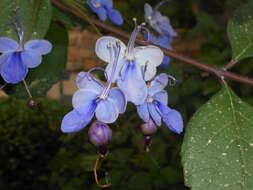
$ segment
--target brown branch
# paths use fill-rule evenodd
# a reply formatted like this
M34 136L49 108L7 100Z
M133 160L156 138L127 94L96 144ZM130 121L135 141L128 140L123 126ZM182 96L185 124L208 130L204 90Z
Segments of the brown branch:
M163 50L164 54L165 54L182 62L182 63L191 65L203 71L213 74L219 78L224 77L229 80L235 81L246 84L251 85L253 85L253 79L237 74L231 72L225 71L227 70L217 68L201 62L197 61L185 56L173 51L168 50L164 48L160 47ZM98 27L106 31L114 34L120 37L125 39L129 39L130 35L130 34L118 28L109 25L105 23L91 17L88 19ZM81 19L86 20L83 17L82 13L77 10L74 10L69 7L68 7L61 3L57 0L52 0L52 2L55 6L64 11L72 14ZM154 45L156 44L149 43L138 38L136 41L137 44L142 45L146 45L150 44Z

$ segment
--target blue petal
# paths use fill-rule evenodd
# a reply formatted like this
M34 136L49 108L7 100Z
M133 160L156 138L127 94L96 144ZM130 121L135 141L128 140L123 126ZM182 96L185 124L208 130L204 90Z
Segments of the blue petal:
M111 0L101 0L101 4L107 8L108 9L112 9L113 5L113 1Z
M40 54L39 55L37 51L34 51L30 49L31 50L25 50L21 52L21 58L24 64L29 68L34 68L40 65L40 64L42 60L42 58Z
M168 67L171 60L170 57L166 56L165 55L161 65L160 66L160 67L164 68Z
M153 95L153 99L162 103L166 105L168 104L168 95L166 91L164 90L161 91Z
M111 123L115 122L119 114L119 112L114 103L109 99L103 100L103 99L98 102L98 105L96 109L96 116L97 120L98 120L105 123Z
M109 18L114 24L118 25L122 25L123 23L123 19L119 11L114 9L108 9L108 14Z
M11 52L7 53L3 53L0 57L0 74L1 72L1 66L6 63L8 63L9 59L11 58L12 54Z
M123 92L118 88L112 88L110 91L108 99L111 99L109 100L113 101L119 112L120 113L124 113L126 109L127 103L126 97L125 96Z
M76 108L78 109L75 109L64 117L66 117L63 123L65 124L63 125L62 123L62 128L66 129L63 131L75 132L81 129L87 125L92 119L94 115L96 109L97 103L96 105L96 100L90 100L92 101L81 102L81 105Z
M148 109L151 117L156 124L157 126L161 126L162 121L161 123L161 117L157 110L156 105L155 105L152 103L148 103Z
M100 7L96 9L96 12L98 16L101 21L105 21L107 18L106 10L102 7Z
M23 80L26 76L28 72L28 68L24 65L21 59L20 53L12 53L11 56L6 63L2 64L1 69L1 75L6 82L9 83L15 84L18 83Z
M90 122L91 118L86 118L82 115L80 114L75 110L74 110L65 115L64 117L61 124L61 128L62 132L67 133L72 133L80 131L82 129L87 126L88 123Z
M168 82L168 75L164 73L160 73L162 74L157 75L153 81L152 81L148 90L148 94L151 96L152 96L158 92L159 92L165 88L167 86Z
M137 110L138 114L140 117L144 122L148 122L150 118L149 114L148 107L147 103L143 103L145 104L142 104L138 106L137 105Z
M128 67L125 69L124 68L125 73L121 74L125 77L119 79L117 82L117 83L119 87L124 93L126 96L127 100L135 104L135 105L139 105L144 103L147 96L147 87L145 82L143 78L143 74L141 68L141 66L134 63L125 63L124 67Z
M86 112L85 110L83 111L81 110L86 109L90 106L91 102L95 101L97 97L97 94L91 91L85 90L78 90L73 96L72 100L72 104L74 108L75 109L82 113L82 112Z
M149 17L151 17L153 12L152 7L147 3L145 3L144 8L146 22L148 22Z
M171 46L171 42L172 44L173 37L161 36L159 36L154 43L164 48L168 49L172 49Z
M160 12L157 11L154 15L154 18L157 22L156 21L157 25L157 26L161 32L160 35L167 35L169 37L173 37L177 36L177 34L173 29L168 18L169 17L163 16L162 16Z
M87 90L92 92L98 95L101 94L104 88L104 85L96 79L90 74L86 72L80 72L77 77L76 79L77 87L81 90Z
M18 43L15 41L9 38L4 37L0 37L0 51L1 53L11 51L16 51L18 48Z
M25 51L26 50L30 50L28 51L32 50L37 52L37 54L44 55L50 53L52 49L52 45L49 41L45 40L31 40L27 42L26 42L24 46Z
M183 121L182 117L180 113L173 109L171 109L167 106L161 103L158 103L157 105L160 112L162 116L164 122L169 129L174 132L180 134L183 130Z

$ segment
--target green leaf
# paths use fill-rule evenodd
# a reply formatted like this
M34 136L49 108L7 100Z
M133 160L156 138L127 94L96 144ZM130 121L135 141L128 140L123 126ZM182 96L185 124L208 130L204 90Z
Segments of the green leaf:
M253 190L253 124L253 108L240 100L226 84L219 93L218 93L193 116L187 127L182 148L182 162L184 169L185 181L186 185L192 188L192 190L212 189L219 190L227 189L232 190Z
M45 0L41 1L37 0L1 0L0 3L1 10L0 15L0 36L6 36L17 40L18 36L14 24L10 24L15 20L16 12L17 8L20 8L22 13L22 17L24 28L25 40L30 39L37 39L42 38L45 36L50 25L52 13L52 9L51 5L50 0Z
M52 52L43 58L43 61L40 66L34 69L30 69L28 76L26 79L29 88L33 96L38 97L44 96L54 83L55 84L60 77L66 65L67 56L68 38L68 34L65 28L60 25L56 23L52 22L46 38L48 40L52 43L53 47ZM19 83L21 84L14 86L15 90L12 92L14 96L19 97L27 97L27 95L23 83Z
M252 12L253 6L253 2L250 3L242 6L237 10L235 12L229 22L228 27L228 33L230 41L232 48L232 52L233 56L232 57L232 61L235 62L239 61L245 58L252 57L253 55L253 34L252 36L253 30L253 10Z

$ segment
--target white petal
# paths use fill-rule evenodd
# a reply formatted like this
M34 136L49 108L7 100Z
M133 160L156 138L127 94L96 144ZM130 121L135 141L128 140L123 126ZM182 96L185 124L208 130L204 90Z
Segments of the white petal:
M120 57L123 57L125 52L126 48L125 44L120 40L116 38L109 36L104 36L106 37L102 37L97 40L95 50L98 57L102 60L108 63L110 63L112 62L111 57L110 50L109 52L108 46L112 45L116 45L116 42L120 43L121 50Z
M144 76L145 81L150 81L156 74L156 70L157 72L156 66L155 66L151 64L147 64L146 69Z
M161 49L155 46L149 45L151 46L143 46L137 47L134 49L135 61L139 64L144 65L148 63L149 64L151 64L157 67L158 66L161 64L163 59L164 55Z

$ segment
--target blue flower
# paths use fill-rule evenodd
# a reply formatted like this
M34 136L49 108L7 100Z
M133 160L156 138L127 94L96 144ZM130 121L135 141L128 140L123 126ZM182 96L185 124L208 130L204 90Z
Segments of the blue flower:
M42 55L48 54L51 51L52 47L51 43L45 40L31 40L25 43L24 47L23 48L22 39L19 44L15 41L9 38L4 37L0 37L0 53L3 53L0 57L0 73L2 77L5 81L7 83L15 84L20 82L20 81L24 80L28 72L28 68L34 68L38 66L39 66L42 60Z
M171 44L172 42L172 38L170 38L166 36L158 36L158 37L154 35L149 32L145 32L144 37L145 40L164 48L171 50L172 49ZM160 66L163 67L167 67L169 64L171 60L170 57L166 56L164 56L162 63Z
M116 72L113 78L113 81L117 81L117 84L127 97L127 100L135 104L136 105L143 104L147 96L147 87L145 81L149 81L155 76L156 72L156 67L160 65L163 59L163 52L158 47L154 46L148 46L134 47L135 42L137 35L143 26L136 26L134 30L131 35L130 39L127 46L124 43L117 39L109 36L98 39L96 46L96 53L99 58L108 63L106 70L107 75L110 76L112 72L112 64L108 62L110 59L110 55L107 50L108 43L109 44L117 42L119 43L122 50L119 57L119 62L116 69Z
M113 74L109 77L105 86L88 72L80 72L77 77L76 82L79 89L74 95L72 101L73 107L74 109L66 115L63 119L61 126L61 130L66 133L77 132L87 126L95 115L98 121L105 123L111 123L115 122L119 114L125 112L127 101L125 96L123 92L117 87L111 88ZM114 71L117 65L120 52L120 47L116 52L115 45L111 45L108 49L111 55L111 60L113 60L112 57L115 56L113 63Z
M168 38L175 37L177 34L173 29L170 23L170 21L168 17L164 16L162 16L160 12L157 10L159 9L161 5L163 5L165 1L164 1L160 3L154 8L154 11L152 8L148 3L145 3L144 8L145 16L145 20L153 30L154 30L160 35L170 37Z
M167 106L168 102L168 97L167 93L164 89L166 86L168 82L168 75L163 73L159 75L151 82L151 83L148 89L148 95L146 100L144 104L137 106L137 110L139 115L144 122L149 123L151 118L157 126L161 126L162 122L163 121L170 130L174 132L180 134L183 130L183 121L180 113L175 110L170 108Z
M100 20L104 21L107 19L107 15L112 22L117 25L122 25L123 23L123 19L119 11L114 9L113 8L113 1L111 0L87 0L87 3L93 12L97 14Z

